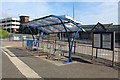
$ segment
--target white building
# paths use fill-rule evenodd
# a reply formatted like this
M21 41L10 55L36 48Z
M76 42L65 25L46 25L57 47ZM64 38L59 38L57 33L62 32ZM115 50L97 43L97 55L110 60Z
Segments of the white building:
M8 31L11 32L9 31L13 32L17 32L20 26L20 19L19 18L7 17L9 18L0 19L0 26L1 26L5 27L3 29Z

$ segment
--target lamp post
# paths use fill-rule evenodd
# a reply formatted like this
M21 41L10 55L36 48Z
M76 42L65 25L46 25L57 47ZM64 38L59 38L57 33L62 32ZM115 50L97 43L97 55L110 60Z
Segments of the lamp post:
M74 4L75 0L73 0L73 20L74 18Z

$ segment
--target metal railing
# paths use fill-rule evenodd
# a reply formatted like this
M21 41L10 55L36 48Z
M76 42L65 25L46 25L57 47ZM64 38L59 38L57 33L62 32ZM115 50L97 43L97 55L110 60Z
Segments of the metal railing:
M108 61L108 62L112 62L112 55L113 57L112 51L103 49L98 49L98 58L96 58L96 51L95 47L94 50L92 47L92 40L82 39L84 40L76 40L73 47L72 52L72 54L79 56L86 59L90 59L91 61L92 57L92 49L93 49L93 55L96 61L97 60L101 60L102 61L103 59L103 62ZM69 47L67 39L61 40L60 41L58 37L52 37L44 36L43 38L43 35L41 39L40 37L38 50L51 54L56 54L60 55L64 53L65 55L65 53L68 54L69 52ZM14 36L19 37L19 40L17 41L23 41L23 36L26 36L26 39L24 41L28 40L32 40L32 35L26 34L14 34L11 38L10 40L12 41L14 40ZM116 43L115 52L114 59L114 63L117 64L115 65L120 64L118 54L119 56L119 50L118 52L119 47L117 41ZM24 44L26 44L25 42Z

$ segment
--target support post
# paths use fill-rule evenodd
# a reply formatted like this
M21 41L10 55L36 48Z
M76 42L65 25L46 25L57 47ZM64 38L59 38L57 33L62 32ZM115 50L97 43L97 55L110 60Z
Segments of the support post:
M22 47L24 47L24 40L22 36Z
M29 27L28 24L27 26L31 33L33 38L34 43L35 45L35 39L32 31Z
M47 50L48 48L48 40L47 42Z
M92 56L91 60L92 60L94 55L93 52L93 45L94 47L93 42L94 44L93 40L94 42L93 38L94 40L93 35L93 31L92 33Z
M92 49L92 56L91 60L93 60L94 57L93 52L93 46Z
M76 40L74 43L74 55L76 51Z
M69 58L67 62L64 63L74 62L73 61L71 57L73 44L76 37L81 28L78 29L73 39L72 43L71 45L70 37L68 33L67 29L63 21L59 18L59 19L63 25L67 33L69 44Z
M61 39L61 35L62 33L60 31L60 41Z
M113 51L112 62L112 68L114 65L114 57L115 53L114 55L115 49L115 32L113 32Z
M53 38L53 51L54 49L54 36Z
M96 48L96 60L98 56L98 48Z
M55 52L56 50L56 39L55 41Z

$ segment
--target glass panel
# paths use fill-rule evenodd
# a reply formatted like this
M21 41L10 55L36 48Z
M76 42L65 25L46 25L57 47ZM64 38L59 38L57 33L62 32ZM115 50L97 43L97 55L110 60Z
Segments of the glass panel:
M75 25L71 23L66 23L65 26L69 28L69 29L73 31L77 31L79 28Z
M61 30L63 31L61 32L65 32L64 26L62 25L55 25L55 27Z
M54 28L55 26L54 27L50 26L48 26L49 28L55 32L61 32L59 29L58 27L58 29Z
M35 20L28 23L30 24L27 25L32 25L34 27L39 27L43 30L47 31L48 33L57 32L65 32L65 30L63 24L62 25L61 22L58 18L52 17L47 17L49 18L39 19L37 21L37 18L35 22ZM73 31L77 31L79 28L75 25L71 23L65 23L69 21L65 20L62 19L62 20L65 24L66 27L69 32ZM58 26L57 24L60 23ZM55 24L57 25L54 25L51 24ZM44 27L45 25L46 27L46 28ZM51 25L52 25L51 27L50 25ZM47 28L47 27L48 27L49 28Z
M49 30L43 27L39 27L41 28L49 33L54 33Z

